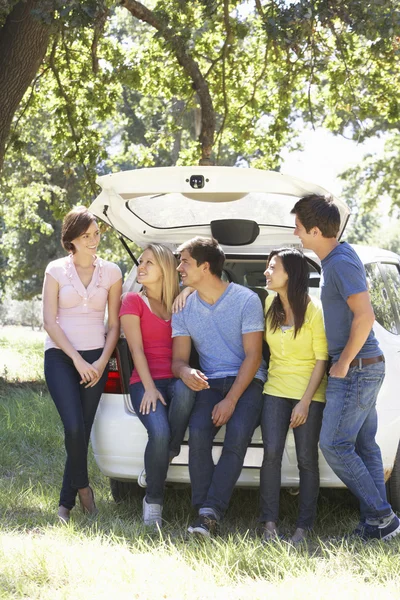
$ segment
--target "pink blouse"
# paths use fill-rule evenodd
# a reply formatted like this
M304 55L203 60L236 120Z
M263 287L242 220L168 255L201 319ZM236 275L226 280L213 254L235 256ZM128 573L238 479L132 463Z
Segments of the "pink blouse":
M103 348L105 343L105 329L104 318L109 289L115 283L122 278L121 269L115 264L96 257L94 264L95 268L92 278L86 289L78 275L71 255L49 262L45 273L50 275L58 282L59 288L58 301L57 322L75 349L82 351ZM45 350L58 347L47 334L45 341Z

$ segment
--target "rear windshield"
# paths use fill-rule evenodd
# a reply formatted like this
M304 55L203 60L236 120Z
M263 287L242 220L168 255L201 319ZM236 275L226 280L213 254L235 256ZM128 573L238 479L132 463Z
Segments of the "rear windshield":
M296 197L283 195L252 192L239 199L227 202L213 201L193 200L179 193L139 197L128 200L127 205L130 211L145 223L154 228L164 229L204 225L208 225L212 220L227 219L243 219L252 220L261 225L285 227L294 228L294 215L289 214L296 201Z

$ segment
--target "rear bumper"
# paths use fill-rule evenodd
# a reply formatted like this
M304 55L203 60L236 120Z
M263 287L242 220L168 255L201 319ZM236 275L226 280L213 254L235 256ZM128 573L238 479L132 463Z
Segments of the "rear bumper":
M94 422L91 439L95 459L102 473L110 478L125 480L136 480L144 466L144 453L147 442L147 432L137 417L126 409L124 398L123 394L103 394ZM257 428L252 438L252 442L247 451L243 468L237 484L238 487L259 487L259 471L263 457L263 449L260 428ZM289 432L282 463L282 487L298 487L299 479L293 433ZM190 484L188 466L188 448L186 436L180 455L173 460L168 472L167 482L173 483ZM342 482L337 478L320 454L320 473L321 487L344 487ZM224 433L224 427L216 435L213 451L214 460L217 461L222 449Z

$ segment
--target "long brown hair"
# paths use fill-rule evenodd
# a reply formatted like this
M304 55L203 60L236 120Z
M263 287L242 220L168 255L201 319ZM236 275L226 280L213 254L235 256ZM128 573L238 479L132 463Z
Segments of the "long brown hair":
M288 276L287 291L288 302L293 313L294 321L294 338L304 323L305 315L309 300L308 289L309 270L307 261L303 253L293 248L283 248L278 250L273 250L269 255L267 263L269 265L271 259L275 256L279 257L282 262L283 267ZM277 328L284 324L286 317L284 308L278 293L273 300L265 318L269 321L271 328L275 333Z

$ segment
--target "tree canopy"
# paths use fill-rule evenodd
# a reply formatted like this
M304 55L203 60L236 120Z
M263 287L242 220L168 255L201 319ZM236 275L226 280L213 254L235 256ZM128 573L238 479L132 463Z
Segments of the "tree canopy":
M399 128L399 12L394 1L330 0L221 0L155 0L144 3L124 0L117 6L108 0L43 0L1 1L0 6L0 86L7 92L0 96L0 164L3 163L0 216L3 226L0 250L2 254L1 287L13 281L16 294L25 298L38 294L45 262L59 255L58 232L60 218L76 203L88 204L97 192L95 175L126 168L196 163L233 165L241 163L261 168L279 169L283 147L296 147L295 123L298 118L358 140ZM111 234L107 242L110 257L117 254Z

